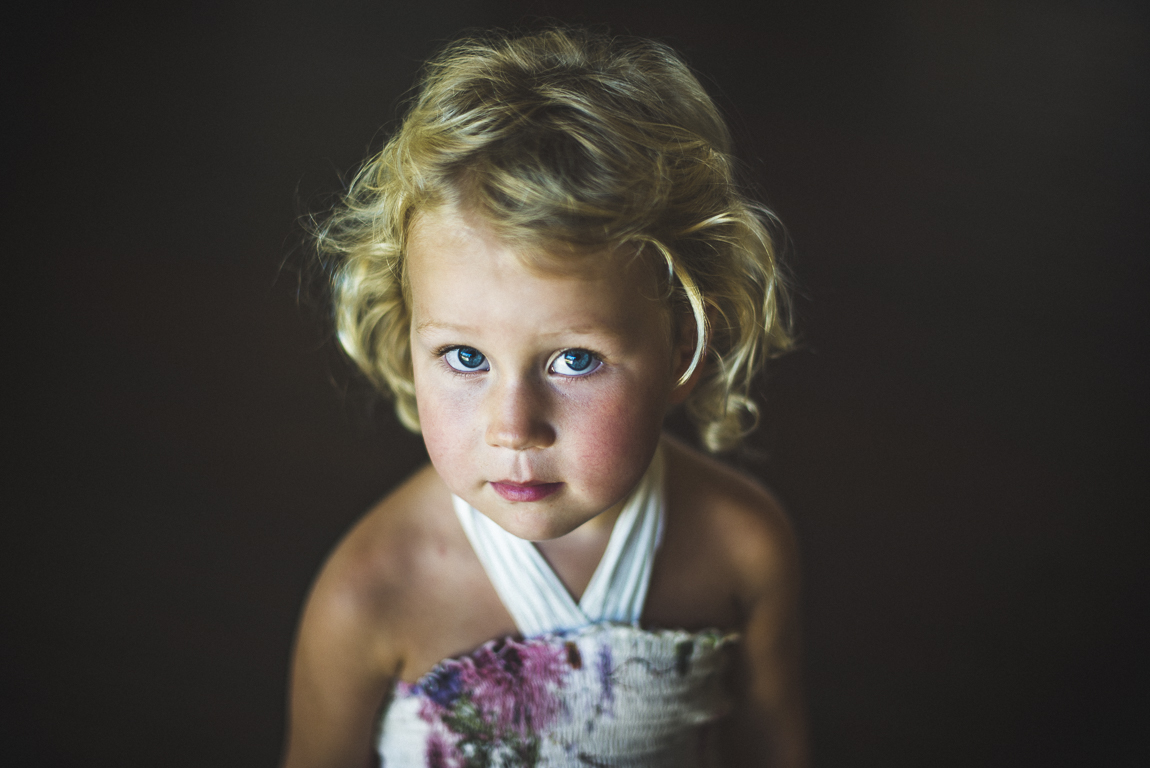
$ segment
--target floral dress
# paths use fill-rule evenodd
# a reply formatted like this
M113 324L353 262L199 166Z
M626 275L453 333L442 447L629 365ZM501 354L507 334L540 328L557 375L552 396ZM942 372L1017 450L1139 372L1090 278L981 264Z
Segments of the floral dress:
M714 765L714 724L731 708L724 674L737 637L714 631L644 630L638 624L664 520L662 460L660 452L627 502L613 530L606 551L578 605L534 546L509 534L458 498L455 510L475 550L524 639L506 638L489 642L465 656L441 662L415 683L397 683L382 722L377 749L386 768L501 768L539 766L657 766L661 768Z

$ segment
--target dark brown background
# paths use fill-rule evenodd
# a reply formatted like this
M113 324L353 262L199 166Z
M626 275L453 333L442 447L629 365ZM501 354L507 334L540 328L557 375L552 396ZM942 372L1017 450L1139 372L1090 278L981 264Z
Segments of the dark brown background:
M723 0L696 3L428 2L267 2L56 5L5 24L9 135L4 192L9 398L5 526L0 738L7 766L271 766L277 758L291 633L309 580L344 528L423 459L419 440L403 433L385 407L368 421L362 392L326 341L323 313L297 301L296 213L321 202L380 138L417 66L441 41L468 26L511 25L534 13L599 23L672 42L699 68L733 123L747 171L790 228L803 348L775 366L752 470L776 488L791 509L804 553L806 662L815 753L821 766L1129 765L1145 759L1145 575L1141 536L1147 504L1146 305L1140 274L1147 247L1147 59L1150 19L1134 2L766 3L753 13Z

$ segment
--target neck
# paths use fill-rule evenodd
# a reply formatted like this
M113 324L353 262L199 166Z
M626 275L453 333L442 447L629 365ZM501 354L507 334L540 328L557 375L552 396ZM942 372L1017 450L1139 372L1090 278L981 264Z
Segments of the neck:
M535 546L573 597L578 602L589 583L605 551L615 524L625 504L620 502L566 535L552 540L535 542Z

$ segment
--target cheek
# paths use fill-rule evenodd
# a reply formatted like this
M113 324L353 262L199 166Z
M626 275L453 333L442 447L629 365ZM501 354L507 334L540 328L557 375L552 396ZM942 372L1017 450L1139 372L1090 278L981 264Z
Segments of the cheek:
M422 436L432 463L445 479L454 474L460 464L466 442L464 437L470 429L469 414L474 414L475 410L457 396L450 396L444 391L426 383L417 374L416 379L416 398Z
M578 443L577 453L581 464L591 476L603 478L607 485L620 485L620 492L625 493L643 473L659 439L665 406L659 392L649 392L637 387L625 386L613 389L579 404L580 415L575 418L584 426L569 425L570 433Z

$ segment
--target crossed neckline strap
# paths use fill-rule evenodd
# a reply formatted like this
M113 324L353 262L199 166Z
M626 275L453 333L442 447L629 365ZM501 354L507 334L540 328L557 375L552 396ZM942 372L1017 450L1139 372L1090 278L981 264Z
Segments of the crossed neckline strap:
M664 522L663 461L661 447L656 452L645 474L628 498L614 525L605 551L580 601L576 602L534 544L511 534L460 498L453 496L455 512L493 586L524 637L532 637L552 632L577 629L594 623L607 621L637 625L645 602L654 558L661 540Z

